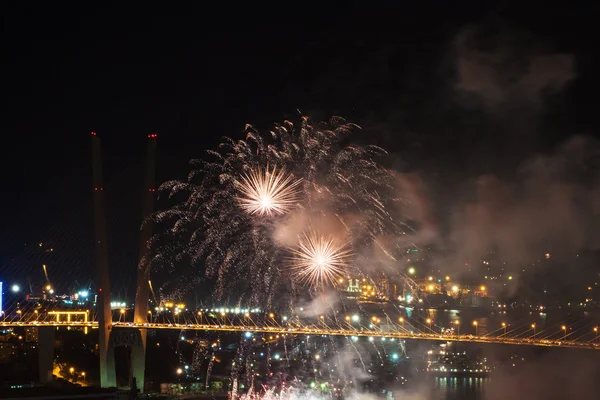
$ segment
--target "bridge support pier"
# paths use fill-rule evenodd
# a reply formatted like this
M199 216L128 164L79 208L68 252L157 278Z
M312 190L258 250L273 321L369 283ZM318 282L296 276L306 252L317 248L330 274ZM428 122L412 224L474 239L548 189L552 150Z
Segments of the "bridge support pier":
M144 393L145 373L146 350L147 336L147 330L143 329L138 331L139 335L139 340L135 342L132 346L131 351L131 358L132 372L131 381L134 377L141 393Z
M99 346L100 374L100 382L102 388L112 388L117 387L114 354L114 347L112 341L110 341L110 330L104 334L100 331Z
M53 368L54 352L55 332L56 328L52 327L38 327L38 361L39 379L40 383L44 384L51 383L53 376Z

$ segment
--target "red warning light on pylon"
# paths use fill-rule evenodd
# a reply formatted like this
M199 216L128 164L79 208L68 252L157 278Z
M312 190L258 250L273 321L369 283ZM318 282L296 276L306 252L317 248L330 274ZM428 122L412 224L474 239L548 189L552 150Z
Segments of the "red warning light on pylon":
M97 133L92 131L91 134L92 136L96 136L97 134Z
M157 138L157 134L153 133L154 134L150 134L149 133L148 138Z

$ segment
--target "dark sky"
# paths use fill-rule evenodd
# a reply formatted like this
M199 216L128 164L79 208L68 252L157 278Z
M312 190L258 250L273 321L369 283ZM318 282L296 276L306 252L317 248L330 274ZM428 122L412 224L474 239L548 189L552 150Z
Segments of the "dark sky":
M41 260L51 260L50 274L67 280L91 278L91 201L90 130L102 137L112 266L120 284L116 290L126 292L131 276L121 272L135 264L146 134L159 133L158 180L184 177L189 159L202 156L203 149L214 147L222 135L239 136L246 122L263 128L301 112L319 118L340 114L361 124L367 133L357 141L369 141L391 150L396 168L428 174L441 192L448 188L439 182L456 182L487 172L510 175L518 163L535 152L548 152L570 135L584 133L597 135L598 58L594 32L598 10L581 1L567 7L495 4L475 1L450 6L453 2L414 2L378 9L359 7L347 2L341 7L282 2L274 10L236 9L236 2L218 10L212 4L178 9L142 7L136 9L82 6L68 9L46 4L41 8L3 8L2 47L4 69L2 76L3 190L1 199L0 270L5 279L41 279ZM33 247L40 241L51 243L57 253L50 256Z

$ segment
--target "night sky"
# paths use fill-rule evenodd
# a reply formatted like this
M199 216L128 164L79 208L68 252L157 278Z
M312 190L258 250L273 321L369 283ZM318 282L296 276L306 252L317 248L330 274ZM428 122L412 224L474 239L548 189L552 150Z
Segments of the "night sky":
M585 134L598 137L598 58L594 32L598 9L577 1L578 7L488 5L477 0L450 7L451 2L420 2L375 10L344 3L344 7L315 7L301 3L281 3L274 10L238 9L234 2L225 9L213 8L213 4L177 9L84 7L4 8L2 42L4 66L2 87L3 179L0 234L0 279L42 281L41 262L48 262L51 277L68 285L74 278L82 282L93 277L92 256L90 130L102 136L111 265L114 291L131 295L137 247L146 134L158 133L158 181L185 177L188 161L216 145L222 135L241 137L246 122L266 130L273 122L297 118L301 112L318 120L339 114L362 125L365 133L355 140L381 145L392 153L394 168L426 176L433 203L453 204L451 188L480 175L491 173L511 179L521 162L538 153L549 153L572 135ZM444 206L437 207L437 218L443 223ZM52 247L54 254L42 253Z

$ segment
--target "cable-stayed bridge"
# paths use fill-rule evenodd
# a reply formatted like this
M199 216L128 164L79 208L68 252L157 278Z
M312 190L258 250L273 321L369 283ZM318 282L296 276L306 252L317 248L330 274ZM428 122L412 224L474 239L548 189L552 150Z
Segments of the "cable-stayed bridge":
M565 325L547 327L540 331L536 331L534 326L514 325L508 330L506 325L487 334L473 334L445 333L440 329L426 325L428 320L420 322L416 320L399 322L394 324L386 323L380 327L372 324L364 325L352 322L350 316L346 316L341 323L324 318L315 324L302 323L297 320L281 323L276 322L272 314L262 318L253 317L237 318L223 318L217 321L204 321L202 316L183 321L178 318L168 321L139 323L123 321L112 321L111 330L165 330L252 333L263 334L265 340L276 335L313 335L342 336L354 340L363 336L371 340L420 340L537 346L600 350L600 340L597 327L583 326L572 332L568 331ZM98 321L88 319L89 311L53 311L40 318L33 317L0 322L0 327L10 328L21 327L37 327L99 329ZM475 329L478 321L473 321Z

